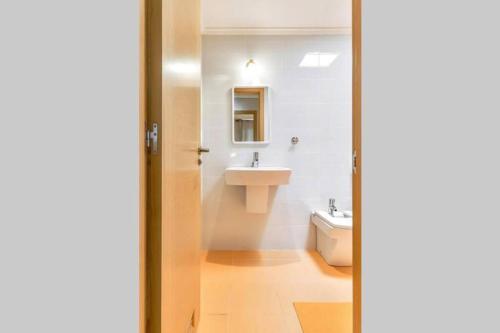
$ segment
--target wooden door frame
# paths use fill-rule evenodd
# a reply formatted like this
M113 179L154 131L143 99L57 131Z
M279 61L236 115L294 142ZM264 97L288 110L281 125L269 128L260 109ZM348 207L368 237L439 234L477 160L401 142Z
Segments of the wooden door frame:
M353 148L357 154L357 172L353 177L353 285L353 333L361 333L362 329L361 323L362 319L362 245L362 221L361 196L362 155L361 144L362 136L361 69L361 47L362 43L361 36L361 8L362 0L352 0L352 25L353 59ZM140 333L146 333L145 307L146 297L146 168L145 125L146 109L146 25L145 0L139 0L140 27L139 46L139 57L140 61L139 72L139 172L139 329Z
M353 61L353 103L352 107L353 115L353 149L356 154L356 171L353 175L353 275L353 333L361 333L362 329L362 148L362 103L361 76L362 64L361 57L362 43L361 10L362 0L352 0L352 27Z
M146 40L146 0L139 0L139 12L140 16L139 20L140 24L139 33L139 115L139 127L138 131L139 135L139 225L139 325L138 329L139 333L146 333L146 296L147 292L146 279L146 245L147 241L146 226L147 219L146 198L147 185L146 176L146 128L147 98L146 73L147 69Z

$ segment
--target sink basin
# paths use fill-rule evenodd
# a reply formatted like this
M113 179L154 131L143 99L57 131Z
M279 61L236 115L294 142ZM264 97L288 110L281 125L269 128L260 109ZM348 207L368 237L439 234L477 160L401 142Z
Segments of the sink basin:
M250 167L232 167L226 169L225 176L226 184L229 185L246 186L246 210L250 213L267 213L269 186L288 185L292 171L290 168L276 167L260 167L256 168Z
M226 169L225 177L227 185L263 185L272 186L289 184L289 181L292 170L288 168L276 167L260 167L256 168L250 167L232 167Z

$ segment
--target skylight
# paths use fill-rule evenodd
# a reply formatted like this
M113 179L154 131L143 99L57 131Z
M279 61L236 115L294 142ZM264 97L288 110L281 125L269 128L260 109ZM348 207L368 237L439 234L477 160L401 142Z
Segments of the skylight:
M311 52L306 54L300 64L300 67L327 67L331 66L331 65L338 56L337 54L329 53L313 52Z

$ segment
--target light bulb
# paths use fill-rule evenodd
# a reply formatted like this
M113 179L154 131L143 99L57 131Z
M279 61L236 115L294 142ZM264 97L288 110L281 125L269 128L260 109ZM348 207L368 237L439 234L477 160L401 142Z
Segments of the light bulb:
M254 85L259 83L259 69L257 64L253 59L249 59L246 64L245 67L245 78L249 83Z

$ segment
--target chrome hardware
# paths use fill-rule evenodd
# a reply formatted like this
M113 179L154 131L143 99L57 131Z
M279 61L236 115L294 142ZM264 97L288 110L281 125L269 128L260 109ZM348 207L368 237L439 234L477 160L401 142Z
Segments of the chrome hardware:
M146 132L146 145L152 154L157 154L158 152L158 124L153 122L152 126L152 130L148 129Z
M259 167L259 154L258 152L254 152L252 164L252 167L257 168Z
M297 137L292 137L291 142L294 146L295 145L299 143L299 138Z
M335 205L335 200L334 198L330 198L329 201L329 214L333 216L335 212L339 211L338 210L336 206Z

